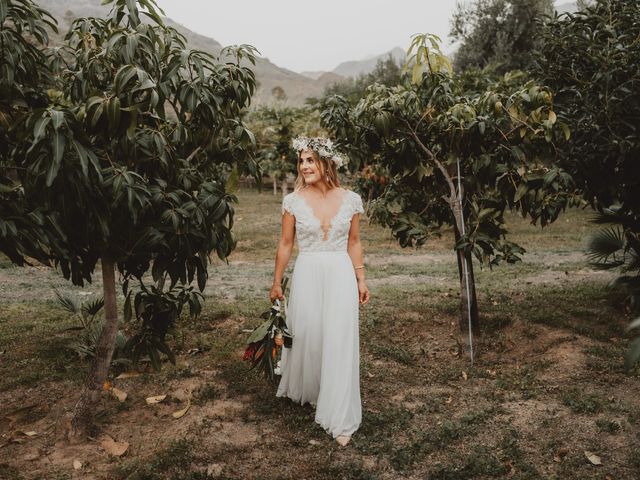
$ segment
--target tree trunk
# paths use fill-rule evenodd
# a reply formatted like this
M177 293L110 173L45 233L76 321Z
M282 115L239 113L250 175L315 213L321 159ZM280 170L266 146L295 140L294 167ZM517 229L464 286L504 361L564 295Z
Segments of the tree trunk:
M277 194L278 187L277 186L277 179L275 175L272 177L273 183L273 195L276 196Z
M480 326L478 311L473 264L470 252L458 249L456 251L460 284L460 310L459 323L460 329L459 342L467 351L471 353L472 340L471 335L479 335L479 324ZM461 194L454 191L449 200L449 204L453 214L454 220L454 231L456 243L460 240L464 227L462 206L459 200Z
M282 181L281 186L283 199L287 194L288 192L288 184L286 176Z
M115 261L103 255L101 262L103 285L105 319L102 332L96 350L96 354L93 360L81 394L74 408L71 424L70 439L84 440L93 421L94 409L101 396L104 383L106 379L114 350L118 327L115 281Z
M480 324L479 319L473 264L470 251L465 253L463 250L456 250L457 263L458 265L459 279L461 287L459 325L463 344L469 347L468 331L469 329L469 318L471 323L472 333L475 335L479 334L479 328ZM454 226L455 238L457 243L461 236L457 226Z

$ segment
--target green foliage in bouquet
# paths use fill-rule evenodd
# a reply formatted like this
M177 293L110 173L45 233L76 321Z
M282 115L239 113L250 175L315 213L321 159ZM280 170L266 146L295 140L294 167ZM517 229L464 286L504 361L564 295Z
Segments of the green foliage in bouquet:
M291 348L293 338L288 329L285 319L286 314L284 304L277 299L268 311L263 313L262 318L266 317L265 321L253 331L247 340L247 347L243 356L243 360L248 360L251 364L251 370L255 369L260 372L269 380L274 383L279 372L278 363L281 353L282 347ZM283 291L285 291L287 279L283 279Z

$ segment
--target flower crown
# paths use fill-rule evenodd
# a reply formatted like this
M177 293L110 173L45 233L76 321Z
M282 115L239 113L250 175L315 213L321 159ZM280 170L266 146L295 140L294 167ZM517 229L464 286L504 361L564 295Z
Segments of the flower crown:
M332 141L329 138L300 136L292 140L292 148L298 153L305 150L312 150L318 153L320 157L332 160L339 169L344 163L344 159L334 150Z

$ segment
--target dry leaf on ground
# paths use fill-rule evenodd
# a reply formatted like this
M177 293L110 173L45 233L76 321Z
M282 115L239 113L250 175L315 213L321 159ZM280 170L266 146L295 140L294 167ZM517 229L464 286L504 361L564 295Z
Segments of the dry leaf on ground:
M602 462L600 457L594 453L588 451L584 451L584 454L591 464L596 465L602 465Z
M159 396L154 396L148 397L145 399L147 404L152 405L152 404L156 404L161 402L168 396L166 395L157 395Z
M111 390L112 395L116 397L120 402L124 402L125 401L127 397L127 393L115 387L114 386Z
M129 446L129 442L118 442L109 436L105 435L100 438L100 444L105 451L109 454L115 456L120 456L125 453Z
M82 463L78 460L77 459L73 461L73 468L76 470L80 470L82 467Z
M190 407L190 400L187 400L187 404L186 407L180 410L176 411L172 413L173 418L174 418L178 419L182 417L186 414Z
M115 377L117 379L125 379L137 377L141 375L141 373L136 371L131 371L129 372L124 372Z

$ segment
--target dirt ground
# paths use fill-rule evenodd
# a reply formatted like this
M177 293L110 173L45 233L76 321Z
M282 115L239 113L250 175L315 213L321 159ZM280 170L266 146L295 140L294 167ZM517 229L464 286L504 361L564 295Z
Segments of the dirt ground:
M483 334L476 339L474 364L459 345L457 272L449 238L435 239L419 251L399 249L382 228L362 222L372 299L361 311L361 378L364 422L348 447L341 447L314 423L313 408L274 397L275 388L248 371L240 359L248 332L260 322L259 314L267 308L266 290L270 286L280 199L241 191L238 209L238 248L227 264L212 265L205 309L200 319L183 318L170 343L177 353L177 365L166 362L158 374L144 361L135 377L116 378L129 367L113 366L111 385L128 395L122 402L106 391L96 411L96 426L88 442L73 446L65 440L65 428L88 365L69 347L79 334L70 328L78 323L56 304L54 288L83 300L100 295L100 282L80 288L72 287L53 271L43 267L18 268L0 260L0 478L15 479L468 479L640 479L640 373L623 369L623 356L631 337L624 331L629 318L621 298L606 287L616 274L590 269L583 252L585 236L592 230L587 212L572 211L544 232L515 217L510 219L511 238L529 250L521 263L476 271ZM121 456L108 453L107 437L129 445ZM162 402L149 406L145 398L166 394ZM126 333L135 326L122 325Z

